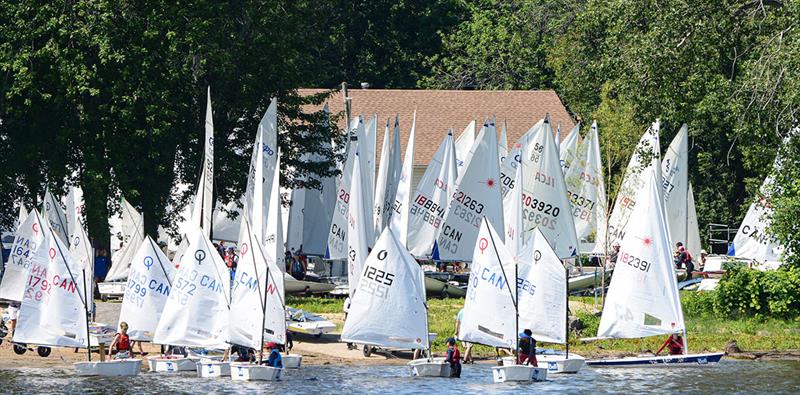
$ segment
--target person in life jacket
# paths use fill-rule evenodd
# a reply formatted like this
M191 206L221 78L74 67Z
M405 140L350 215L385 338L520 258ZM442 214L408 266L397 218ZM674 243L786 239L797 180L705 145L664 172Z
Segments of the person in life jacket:
M268 366L276 368L283 368L282 358L278 349L278 345L274 342L268 342L267 347L270 351L268 358L265 363Z
M519 363L528 365L529 364L538 367L538 363L535 352L536 345L536 341L532 336L532 332L530 329L526 329L521 333L519 335L519 348L518 352L519 358Z
M129 337L127 333L128 328L128 324L125 322L121 322L119 326L120 332L116 333L111 344L109 348L108 357L111 358L112 356L112 352L116 350L116 359L122 359L130 357L131 349L131 345Z
M685 267L687 275L686 279L687 281L692 279L692 273L694 270L694 266L691 254L685 248L681 242L677 242L676 245L676 250L674 254L675 258L674 258L677 270L683 266Z
M446 355L445 362L449 363L450 367L450 378L460 378L461 372L461 359L460 352L458 348L457 343L455 339L451 337L447 341L448 346Z
M658 355L666 347L668 347L670 355L682 355L684 352L683 340L680 334L674 333L668 337L668 338L655 354Z

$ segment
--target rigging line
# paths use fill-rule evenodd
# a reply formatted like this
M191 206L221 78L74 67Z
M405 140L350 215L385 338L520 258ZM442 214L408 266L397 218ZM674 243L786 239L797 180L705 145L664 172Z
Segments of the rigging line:
M164 267L164 265L159 256L158 252L156 252L155 256L158 261L163 273L164 273L166 279L167 279L168 284L172 289L172 285L171 280ZM151 248L155 249L156 248L151 237L148 237L148 240L151 246Z
M79 283L75 279L75 277L72 272L69 266L66 262L66 260L60 245L57 240L55 243L59 253L61 257L73 283L77 285ZM80 300L84 308L88 312L88 307L83 295L81 295L80 288L76 288ZM50 232L53 237L57 237L52 228L53 227L49 227Z
M496 246L495 242L493 238L491 230L488 231L494 251L497 258L498 262L500 262L500 267L504 277L506 280L506 286L512 299L513 306L518 311L517 301L515 296L514 296L509 284L508 278L505 272L504 266L501 260L500 261L499 253ZM489 224L488 220L484 215L484 220L487 225L487 230ZM515 289L516 287L516 277L515 279ZM515 267L517 266L515 262Z

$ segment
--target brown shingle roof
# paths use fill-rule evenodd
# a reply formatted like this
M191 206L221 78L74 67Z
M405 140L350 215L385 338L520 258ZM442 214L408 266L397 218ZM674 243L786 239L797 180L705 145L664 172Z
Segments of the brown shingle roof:
M508 144L511 145L539 120L549 113L554 126L560 123L563 137L573 128L574 123L556 93L551 90L524 91L448 90L349 89L348 93L351 98L351 116L363 115L365 120L377 113L379 127L377 139L378 158L379 158L384 126L387 118L393 118L398 113L400 118L401 141L404 151L410 129L413 111L417 109L417 123L415 149L415 165L426 165L431 159L448 129L453 128L456 139L472 119L477 121L476 135L485 119L496 115L498 124L498 138L503 120L507 121ZM337 92L327 100L332 114L343 111L343 102L341 92ZM322 92L322 89L300 89L299 94L304 95ZM339 126L344 129L344 119Z

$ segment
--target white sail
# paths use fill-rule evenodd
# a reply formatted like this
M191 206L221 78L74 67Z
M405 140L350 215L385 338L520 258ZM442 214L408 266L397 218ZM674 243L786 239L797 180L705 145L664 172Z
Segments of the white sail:
M507 160L503 161L500 167L501 187L503 199L503 206L505 211L512 207L510 201L511 197L510 192L515 188L514 179L517 169L522 160L522 150L538 132L541 128L544 122L543 118L533 126L514 144L507 157Z
M393 141L391 149L391 159L392 165L391 170L394 172L389 175L389 186L384 199L384 216L385 226L389 226L394 212L394 204L403 169L403 165L401 156L402 150L400 141L399 116L396 116L393 131Z
M516 302L513 296L517 281L513 265L513 257L507 252L499 235L485 216L481 222L481 228L474 246L469 283L464 306L464 314L457 337L461 340L490 346L515 349L517 335L516 318Z
M688 211L688 217L687 221L688 225L688 230L686 248L693 257L697 257L699 259L702 246L700 235L693 191L691 183L689 183L688 190L688 201L687 205Z
M20 200L17 221L15 225L15 228L19 228L19 227L25 220L28 216L28 212L25 207L24 204Z
M243 210L238 207L238 202L231 201L223 205L219 200L216 204L213 215L213 236L214 240L219 240L234 243L238 240L238 231L243 214Z
M601 254L611 250L612 245L622 242L621 241L627 233L626 227L636 204L637 192L643 189L649 176L650 168L652 164L651 159L660 157L659 149L659 133L660 125L657 120L645 132L640 139L632 155L617 194L613 210L608 221L608 233L606 237L598 240L595 246L595 252ZM607 239L608 245L604 245Z
M412 201L409 213L409 230L407 247L412 255L420 257L430 256L433 245L444 221L446 212L451 196L455 190L455 185L457 176L455 151L452 130L447 135L440 145L418 184L416 193Z
M478 235L482 217L486 217L489 221L504 230L502 199L501 195L499 165L497 159L497 145L494 121L487 121L478 136L462 173L458 177L457 188L452 197L444 222L434 247L433 256L434 260L453 261L468 261L471 257L471 249Z
M66 244L69 238L69 225L63 208L59 202L49 190L49 188L46 190L44 198L42 215L46 217L51 227L61 240Z
M214 248L204 231L199 229L189 235L189 247L182 258L169 295L155 332L153 342L158 344L210 348L227 348L228 337L230 277L229 271L218 252Z
M131 263L128 275L128 280L119 315L119 322L126 322L129 327L128 334L132 340L143 341L151 341L153 337L171 290L177 270L149 235L139 245Z
M245 212L248 216L252 230L262 241L265 234L266 210L270 203L270 192L272 188L272 175L277 165L277 133L277 101L274 97L270 103L258 126L247 183L247 189L245 195Z
M519 299L519 330L532 329L533 337L538 341L562 344L566 342L567 286L566 272L559 258L551 248L547 240L538 227L533 230L530 239L518 258L518 269L517 292Z
M774 210L768 199L767 193L775 179L770 175L765 180L760 189L756 200L751 203L745 216L741 223L733 242L730 246L727 255L759 262L768 265L764 267L774 267L780 265L784 248L769 231L772 215Z
M387 184L389 180L389 175L392 171L390 169L392 162L389 160L390 154L389 120L387 119L384 130L383 141L381 148L381 152L374 194L374 210L375 234L380 234L385 226L383 206L387 190Z
M559 155L562 172L566 173L569 169L572 163L578 156L578 151L580 143L579 141L580 133L579 134L580 126L580 122L578 122L564 139L559 142Z
M49 346L70 347L87 347L88 341L87 309L85 303L85 290L81 267L72 259L67 246L48 225L44 224L45 239L42 249L47 252L46 258L32 260L16 328L13 338L14 342Z
M264 315L265 341L273 341L280 344L285 344L286 329L284 297L284 274L286 269L285 258L285 247L282 232L283 214L280 195L280 154L273 175L272 188L266 226L267 233L264 245L264 254L266 258L268 270L267 274L265 309Z
M192 229L202 229L209 238L212 228L212 210L214 167L214 133L211 100L209 86L208 91L205 124L204 147L204 157L200 179L196 191L191 219L191 225Z
M688 215L687 211L688 193L688 126L684 124L671 143L664 155L662 164L663 192L671 245L680 242L686 245L688 233Z
M575 224L576 234L580 244L580 252L587 253L593 252L596 240L604 240L607 220L607 204L597 123L593 122L590 130L583 142L579 151L579 155L571 164L565 175L565 181L571 205L571 213Z
M629 338L636 338L674 333L685 329L684 319L679 297L671 247L668 232L667 223L660 194L661 180L657 174L661 167L657 158L643 175L645 183L635 198L636 204L630 215L637 220L630 222L620 245L620 249L604 307L598 331L598 337Z
M456 157L457 171L459 175L464 171L464 167L475 140L476 124L475 120L472 120L455 141Z
M524 236L524 226L522 188L515 188L510 191L511 195L509 202L510 204L508 208L504 209L505 237L505 244L509 252L512 256L517 257L522 253L524 244L527 242ZM523 166L517 166L514 178L514 185L522 185L523 179Z
M233 344L260 349L263 334L261 333L264 322L264 312L267 277L267 259L260 244L258 236L253 233L246 218L241 224L240 238L238 243L239 249L239 260L231 290L231 299L229 323L229 341Z
M14 240L0 285L0 299L12 301L22 301L25 291L30 269L36 261L39 266L44 265L47 260L48 246L44 245L46 235L44 231L48 229L36 210L32 210L18 228L14 236Z
M303 232L304 216L303 212L305 204L306 189L302 187L297 187L291 190L290 199L290 204L288 212L288 216L286 234L286 248L290 251L299 251L303 244Z
M121 238L122 242L121 248L111 255L111 266L106 276L106 281L115 281L124 280L129 271L130 263L134 256L137 248L144 239L144 226L143 217L126 199L121 198L121 207L122 229L125 233L116 236L117 241ZM114 240L114 235L111 239Z
M361 171L360 166L354 166L352 178L353 182L351 190L351 202L348 220L348 278L349 290L351 297L357 289L362 269L369 253L368 228L371 224L369 212L367 208L366 203L364 180L361 176ZM356 155L357 161L361 160L360 155L360 151Z
M390 228L386 228L381 235L367 259L361 272L358 289L352 298L351 305L341 336L341 341L407 349L426 349L427 330L426 319L427 313L423 272L415 260L398 241Z
M69 250L72 257L80 269L80 276L83 282L83 287L88 292L84 292L85 302L86 306L91 306L93 302L94 282L93 283L94 271L94 251L86 229L86 221L84 213L84 208L83 193L80 187L73 186L70 191L68 200L69 204L67 211L70 222L70 229L72 233L70 237Z
M358 145L357 141L350 141L346 160L338 181L336 192L336 203L329 229L327 244L327 248L325 256L328 259L345 259L347 255L346 247L348 242L347 227L350 197L351 193L353 167L357 164L355 157ZM363 126L363 122L360 116L352 121L350 126L351 130L350 135L357 134L357 129Z
M413 116L412 125L401 171L393 206L393 212L391 218L390 225L395 235L403 246L407 245L409 229L409 212L411 203L414 154L414 147L416 123L416 110Z
M333 215L336 196L336 180L334 176L321 177L309 174L310 179L319 181L321 189L304 189L303 205L301 206L302 220L302 250L306 255L324 256L327 246L328 234L322 230L327 229L330 225L330 221ZM309 160L313 162L321 162L326 159L320 154L311 154ZM329 141L324 141L322 145L322 151L326 152L330 150L331 146ZM328 123L326 106L324 122Z
M367 122L365 127L359 130L363 134L359 136L359 153L361 157L360 163L361 167L361 173L364 180L364 190L362 190L363 195L367 204L366 208L371 212L374 206L375 176L376 145L377 127L377 115L373 115ZM374 244L375 236L375 230L374 227L366 232L370 246ZM374 219L370 219L369 223L374 223Z
M571 213L571 208L556 146L549 120L545 120L542 126L527 144L522 147L522 165L524 169L523 196L523 211L525 235L528 235L533 228L538 226L542 232L547 238L557 255L563 259L571 257L576 255L578 246L575 228Z
M501 166L505 160L509 152L508 147L507 128L507 124L504 119L500 136L498 143L498 151L499 159Z

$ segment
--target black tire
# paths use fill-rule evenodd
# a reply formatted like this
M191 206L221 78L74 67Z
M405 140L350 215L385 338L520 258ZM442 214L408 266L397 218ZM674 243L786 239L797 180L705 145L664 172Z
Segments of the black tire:
M50 347L43 346L39 346L38 348L37 346L37 352L39 356L44 358L48 357L51 353L51 351L52 351Z
M100 300L103 302L107 302L108 300L108 299L107 295L101 294Z
M373 348L367 345L364 345L362 351L364 357L370 357L374 351Z
M445 286L442 290L440 295L442 299L447 299L450 297L448 289L448 286Z
M22 344L14 344L13 347L14 353L18 355L22 355L26 353L27 349L26 345Z

